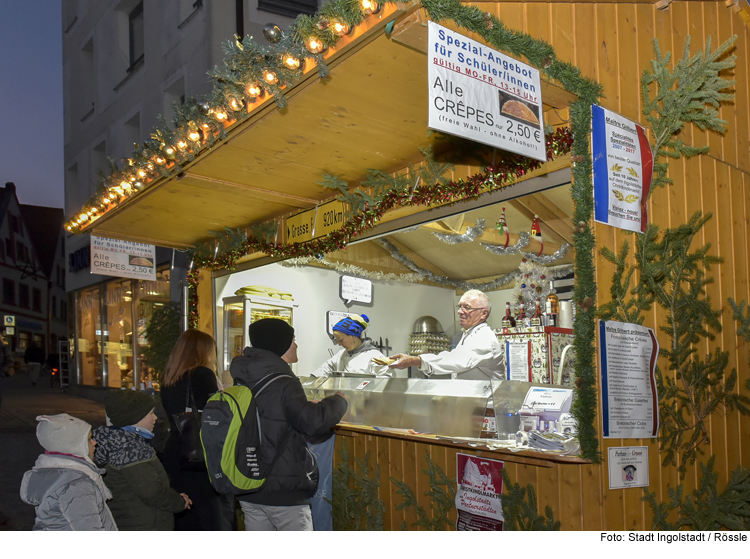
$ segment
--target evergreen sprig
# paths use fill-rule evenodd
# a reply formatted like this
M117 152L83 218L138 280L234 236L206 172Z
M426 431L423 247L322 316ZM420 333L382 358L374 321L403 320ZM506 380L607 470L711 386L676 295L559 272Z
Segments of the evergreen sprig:
M502 473L504 492L502 498L502 505L504 521L503 531L560 531L561 521L555 521L553 512L549 504L545 508L545 516L538 515L538 506L536 493L532 483L524 487L512 482L504 467Z
M657 38L653 40L654 58L651 62L651 68L644 70L641 79L641 94L643 102L643 112L651 127L654 137L654 159L689 157L708 152L709 146L696 147L688 145L676 137L688 123L696 124L701 130L712 130L725 133L727 122L719 117L721 102L734 100L734 93L725 91L735 85L735 81L721 78L719 73L735 66L736 55L724 57L736 39L736 35L722 43L716 50L711 51L711 36L707 39L705 51L699 50L690 56L690 36L686 38L681 59L671 68L671 51L662 56ZM665 161L655 162L651 192L658 187L673 183L667 176L668 165ZM655 88L655 95L651 99L651 92Z
M391 481L398 487L397 493L403 496L403 502L396 506L396 510L403 510L413 507L417 513L418 519L412 526L412 528L420 527L430 531L445 531L453 524L447 515L455 509L456 479L449 479L439 466L435 465L426 451L425 455L428 467L422 470L428 477L431 489L423 494L431 498L431 509L432 515L428 516L427 511L419 503L410 487L404 482L391 477ZM405 520L401 525L402 531L407 529Z
M343 438L340 453L341 461L333 471L331 500L326 499L332 506L332 520L334 530L341 531L359 530L380 531L384 530L384 514L385 506L378 496L380 473L379 466L376 461L374 473L371 477L370 456L369 450L365 455L364 460L354 459L354 467L349 466L350 458L345 438Z
M750 530L750 470L740 466L732 472L724 490L720 492L717 486L718 473L714 471L715 456L711 456L707 464L700 463L701 475L699 486L688 495L684 495L684 488L681 483L677 488L669 488L669 501L660 503L656 500L656 493L651 493L645 488L643 500L650 506L653 516L652 530L678 530L685 529L707 531L727 529L732 530ZM675 510L678 518L672 523L668 520Z

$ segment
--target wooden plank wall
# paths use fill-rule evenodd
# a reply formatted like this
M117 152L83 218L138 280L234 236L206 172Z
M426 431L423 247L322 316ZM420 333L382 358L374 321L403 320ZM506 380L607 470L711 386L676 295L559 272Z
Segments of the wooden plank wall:
M597 2L497 2L475 3L481 10L491 12L509 27L550 42L562 60L568 60L604 86L602 105L646 126L641 110L639 76L653 58L651 39L656 36L663 52L670 51L680 57L687 34L692 38L692 52L703 47L709 35L714 47L736 33L737 67L726 77L736 80L736 103L722 106L721 116L729 122L725 136L688 127L681 136L694 145L710 145L710 152L704 156L671 164L670 175L675 184L653 193L649 208L651 220L662 227L673 227L685 222L696 210L715 214L703 232L702 242L713 244L713 253L726 259L715 271L715 282L708 292L714 302L726 304L727 298L750 300L748 285L750 240L747 232L750 203L750 107L748 83L750 71L750 33L745 23L722 2L672 2L667 10L657 10L653 3ZM540 512L549 504L565 530L639 530L651 528L651 512L641 500L641 489L609 491L606 465L558 465L548 468L505 462L512 480L523 485L533 483L538 493ZM381 467L381 494L386 504L386 529L400 529L404 520L409 527L417 519L413 511L396 511L396 505L403 501L388 477L405 480L429 511L429 504L422 495L430 487L421 470L426 467L425 452L452 478L456 476L455 450L375 436L345 437L354 443L355 455L361 460L369 449ZM720 486L738 465L750 468L750 444L740 434L750 432L750 418L735 413L714 415L710 421L711 443L706 454L715 454ZM651 439L600 440L604 457L609 447L647 445L650 451L650 490L665 500L669 490L680 483L675 467L662 468L657 444ZM700 348L702 354L719 346L730 352L730 366L739 369L738 391L750 377L750 347L737 337L730 310L723 311L724 332L712 343ZM615 249L630 237L616 229L596 224L597 245ZM599 305L607 301L612 267L598 259ZM691 466L684 481L686 491L695 488L699 469ZM645 323L653 328L665 322L661 312L655 310ZM660 333L660 344L668 343Z

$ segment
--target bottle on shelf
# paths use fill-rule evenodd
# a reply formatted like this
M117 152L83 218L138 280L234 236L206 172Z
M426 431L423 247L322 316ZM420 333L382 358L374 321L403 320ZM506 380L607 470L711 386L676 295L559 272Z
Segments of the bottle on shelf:
M554 290L554 282L550 280L550 292L545 301L546 320L547 326L559 326L558 320L559 312L559 299Z
M535 304L535 311L531 318L530 323L531 321L531 326L536 327L542 325L542 315L540 301L537 297Z
M524 321L526 318L524 310L524 302L520 300L519 305L519 311L515 319L517 327L521 327L525 326Z
M501 325L504 328L510 328L516 326L516 322L515 318L511 314L510 302L506 302L506 310L505 315L502 320Z

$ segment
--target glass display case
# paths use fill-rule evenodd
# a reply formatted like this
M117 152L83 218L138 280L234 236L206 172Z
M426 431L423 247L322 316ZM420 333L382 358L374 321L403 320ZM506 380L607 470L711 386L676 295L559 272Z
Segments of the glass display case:
M223 362L225 371L229 371L229 366L233 358L242 354L243 349L249 345L248 334L248 328L251 323L266 318L276 318L284 320L293 327L293 311L297 305L290 302L274 298L245 295L223 298L224 322L224 357Z

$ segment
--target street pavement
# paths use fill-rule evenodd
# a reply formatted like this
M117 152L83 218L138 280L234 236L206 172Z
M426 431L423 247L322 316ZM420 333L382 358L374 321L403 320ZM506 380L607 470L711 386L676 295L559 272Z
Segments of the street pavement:
M38 455L45 451L36 440L35 430L37 423L36 416L66 413L84 420L91 424L94 428L105 423L104 407L102 403L65 393L58 388L50 388L50 376L42 376L37 386L32 386L29 374L17 374L12 377L2 379L2 401L0 405L0 530L31 530L35 517L34 507L25 503L20 499L19 490L24 472L32 468Z

